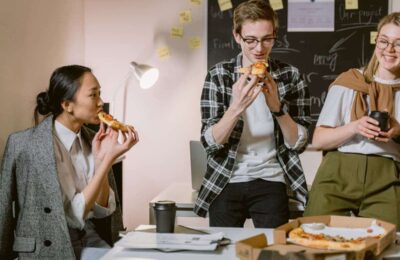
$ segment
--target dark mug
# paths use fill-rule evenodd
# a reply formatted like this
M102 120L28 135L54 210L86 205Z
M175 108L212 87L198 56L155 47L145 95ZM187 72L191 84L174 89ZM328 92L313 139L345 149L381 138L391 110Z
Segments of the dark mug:
M369 115L369 117L370 117L378 121L379 123L378 127L379 126L380 127L381 131L385 132L388 131L389 127L389 114L388 112L376 111L371 111Z
M173 233L174 231L175 222L176 208L175 202L173 201L163 200L165 201L159 201L154 204L154 210L156 222L156 232L159 233Z

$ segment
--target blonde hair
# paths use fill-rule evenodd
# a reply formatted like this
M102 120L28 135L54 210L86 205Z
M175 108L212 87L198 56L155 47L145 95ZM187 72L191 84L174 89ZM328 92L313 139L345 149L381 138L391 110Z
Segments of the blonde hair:
M237 6L234 11L233 22L233 29L235 33L241 34L241 31L243 23L249 20L253 22L260 20L264 20L271 21L273 25L274 31L275 36L278 29L278 18L275 12L266 0L250 0L245 2L244 2Z
M367 66L364 71L364 77L366 81L366 82L370 83L373 81L373 77L378 67L379 63L376 56L374 52ZM397 26L400 26L400 12L395 12L390 14L389 14L382 18L379 23L377 27L378 34L377 38L379 35L380 31L384 25L390 24L391 23Z

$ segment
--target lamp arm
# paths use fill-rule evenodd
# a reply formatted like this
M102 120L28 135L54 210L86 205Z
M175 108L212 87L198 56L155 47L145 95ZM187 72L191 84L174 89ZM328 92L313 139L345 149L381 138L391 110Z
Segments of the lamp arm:
M130 79L132 77L132 73L129 71L128 71L123 81L123 84L122 84L118 87L114 93L112 101L113 101L112 106L112 113L115 117L116 115L116 107L117 95L120 93L121 87L123 92L122 113L122 122L125 122L125 115L126 107L125 109L126 101L127 89L129 85Z

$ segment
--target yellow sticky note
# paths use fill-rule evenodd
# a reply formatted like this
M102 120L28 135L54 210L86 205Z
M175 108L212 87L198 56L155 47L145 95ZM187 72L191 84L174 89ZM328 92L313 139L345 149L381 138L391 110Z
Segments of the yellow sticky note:
M345 0L345 9L347 10L358 9L358 0Z
M219 8L220 6L220 11L223 11L227 10L232 9L233 6L231 0L218 0Z
M283 4L282 0L271 0L269 1L271 6L274 10L278 10L283 9Z
M375 44L376 43L377 33L376 31L371 31L370 34L370 42L371 44Z
M183 36L183 28L181 27L172 27L170 33L171 37L174 38L182 38Z
M192 49L196 49L201 47L201 41L200 37L191 37L189 40L189 47Z
M168 58L171 56L170 49L168 47L164 46L165 47L161 47L157 49L157 53L159 58L163 59Z
M190 0L191 3L197 5L201 5L202 1L203 0Z
M192 21L192 17L191 12L190 10L187 10L183 11L179 14L180 22L183 23L190 23Z

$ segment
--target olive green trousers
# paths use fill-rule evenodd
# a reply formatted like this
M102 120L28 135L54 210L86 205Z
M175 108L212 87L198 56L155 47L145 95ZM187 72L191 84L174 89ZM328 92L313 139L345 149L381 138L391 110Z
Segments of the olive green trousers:
M320 215L354 215L362 217L374 218L393 223L397 226L397 230L400 230L400 192L399 165L392 159L380 156L345 153L336 151L327 153L323 159L315 178L309 195L309 199L304 214L305 216Z

